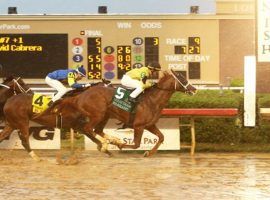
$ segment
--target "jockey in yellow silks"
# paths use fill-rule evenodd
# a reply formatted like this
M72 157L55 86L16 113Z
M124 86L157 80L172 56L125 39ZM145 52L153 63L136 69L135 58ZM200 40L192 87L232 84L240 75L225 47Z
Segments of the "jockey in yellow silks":
M160 63L152 63L147 66L148 67L135 68L129 71L125 74L121 80L121 84L127 87L131 88L135 88L135 89L130 95L129 100L132 102L136 102L136 97L144 91L144 89L151 87L153 84L153 82L151 82L148 80L147 79L151 76L154 71L159 71L161 68L159 64Z

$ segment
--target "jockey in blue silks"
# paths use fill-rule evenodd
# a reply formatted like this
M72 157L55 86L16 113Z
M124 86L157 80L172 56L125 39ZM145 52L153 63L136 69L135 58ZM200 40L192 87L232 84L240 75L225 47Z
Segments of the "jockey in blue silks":
M91 84L89 83L85 84L81 84L77 83L77 81L83 79L81 78L86 76L86 71L83 66L84 65L81 65L75 69L69 69L57 70L50 73L46 76L45 81L48 85L57 90L57 92L52 98L52 102L54 102L60 99L65 93L69 91L70 90L66 88L61 81L66 81L67 79L68 84L70 87L75 89L87 87L91 86Z

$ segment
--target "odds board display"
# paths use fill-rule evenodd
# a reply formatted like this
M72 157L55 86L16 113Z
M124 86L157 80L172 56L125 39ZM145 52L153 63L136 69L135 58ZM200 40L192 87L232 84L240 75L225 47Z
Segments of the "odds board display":
M22 15L18 21L18 15L16 19L11 18L4 22L7 28L0 29L0 63L6 70L26 78L39 79L44 78L48 72L57 69L71 68L82 62L87 70L87 78L90 80L97 80L105 78L117 83L126 72L134 68L139 68L147 65L152 62L159 62L164 70L171 68L184 74L192 83L207 84L215 84L219 83L219 59L218 30L218 21L214 19L205 21L200 19L188 20L180 16L166 18L158 16L151 16L151 19L145 16L53 16L36 16L28 17ZM157 74L154 78L158 78Z

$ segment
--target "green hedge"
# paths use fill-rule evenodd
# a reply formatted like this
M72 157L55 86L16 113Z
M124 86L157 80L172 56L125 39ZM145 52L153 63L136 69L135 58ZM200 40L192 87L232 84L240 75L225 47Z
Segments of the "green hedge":
M185 94L181 93L175 93L171 98L168 104L168 108L239 108L239 116L236 118L195 118L196 134L196 141L200 143L212 143L235 144L255 143L256 144L266 144L270 142L270 127L269 122L262 120L258 117L259 125L254 128L246 128L242 126L243 109L244 99L243 94L239 93L229 90L224 91L210 90L200 90L197 94L193 96L189 96ZM264 94L257 94L257 108L262 107L270 107L270 95ZM184 128L184 126L181 130L181 142L190 142L190 132L189 128ZM256 115L259 116L259 113Z
M243 94L239 93L236 93L230 90L224 91L225 90L220 91L214 90L202 90L197 92L198 93L193 96L189 96L189 95L178 92L174 93L169 102L168 105L169 108L240 108L243 102Z
M257 95L258 103L259 107L264 108L270 108L270 94L259 94Z

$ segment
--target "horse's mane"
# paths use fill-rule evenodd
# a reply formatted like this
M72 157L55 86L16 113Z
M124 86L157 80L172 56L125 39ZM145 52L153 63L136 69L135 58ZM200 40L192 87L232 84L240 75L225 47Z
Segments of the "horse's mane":
M161 85L167 80L171 77L169 72L167 71L162 71L161 77L159 79L157 83L157 84L161 84ZM154 91L152 90L156 87L155 86L151 86L153 87L148 88L145 90L145 94L149 93L150 91Z
M88 89L88 87L84 88L80 88L73 90L68 91L63 97L65 97L69 96L70 97L75 96L79 94ZM97 85L103 82L99 82L97 83L92 83L91 86L92 87Z
M170 78L170 73L167 71L163 71L161 76L158 81L158 84L160 84L164 82L169 78Z
M79 89L71 90L66 93L63 97L68 97L75 96L86 90L88 88L81 88Z
M10 76L4 78L3 80L3 84L11 81L14 79L14 76L10 75Z

